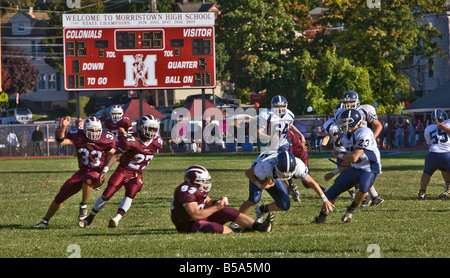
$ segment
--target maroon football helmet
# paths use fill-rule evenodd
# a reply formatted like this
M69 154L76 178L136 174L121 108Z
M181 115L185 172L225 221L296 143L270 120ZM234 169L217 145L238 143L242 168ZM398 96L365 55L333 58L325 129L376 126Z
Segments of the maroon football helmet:
M211 177L208 171L205 167L198 165L193 165L195 166L190 166L185 172L184 177L185 181L189 183L190 184L194 184L199 186L199 190L204 193L206 193L210 191L212 185L210 181Z

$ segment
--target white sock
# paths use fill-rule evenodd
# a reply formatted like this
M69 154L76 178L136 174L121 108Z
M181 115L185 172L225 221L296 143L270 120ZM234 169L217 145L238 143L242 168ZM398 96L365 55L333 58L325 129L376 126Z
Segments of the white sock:
M98 198L95 203L91 212L91 214L95 215L98 212L104 207L107 201L108 200L104 200L102 196Z
M132 203L132 200L134 200L130 198L125 196L122 200L120 204L119 205L119 209L121 209L125 211L126 212L128 211Z
M369 193L372 199L373 198L374 198L378 196L378 194L376 190L375 189L374 187L373 189L369 191Z

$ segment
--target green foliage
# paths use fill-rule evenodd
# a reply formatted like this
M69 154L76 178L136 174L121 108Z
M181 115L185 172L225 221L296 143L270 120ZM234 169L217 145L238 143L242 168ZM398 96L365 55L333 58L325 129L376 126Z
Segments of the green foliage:
M79 101L80 117L83 119L87 118L90 114L94 112L93 110L93 106L94 106L93 100L90 98L86 96L81 96L79 97ZM71 115L71 116L75 117L77 116L77 112L76 107L77 102L76 98L68 101L68 109Z
M301 198L301 203L292 203L289 211L276 213L273 233L250 233L223 235L207 234L178 234L170 220L170 206L174 188L181 183L184 170L193 163L207 166L212 176L212 189L209 195L214 198L225 196L229 197L231 207L237 208L248 198L248 182L244 173L258 153L196 154L157 154L143 173L144 186L116 229L107 228L109 219L115 215L124 193L124 188L120 189L97 215L92 225L82 230L76 225L81 192L69 198L51 220L49 230L36 230L31 228L40 221L62 185L78 168L76 158L16 159L0 159L0 196L4 209L2 216L0 254L5 258L65 258L74 253L68 247L74 244L80 246L80 258L290 258L368 258L374 251L367 251L368 245L377 244L382 258L439 258L448 257L450 247L445 243L450 225L446 219L449 212L448 200L438 200L437 195L444 191L442 177L439 172L433 176L427 190L430 199L423 201L417 200L425 153L382 153L383 173L376 178L375 188L386 201L378 207L358 208L352 222L343 224L341 218L350 202L349 194L342 194L336 201L336 211L329 216L326 224L320 225L309 224L321 209L321 199L310 189L305 189L297 179ZM334 169L335 165L328 161L329 156L325 154L310 153L309 159L311 176L321 185L327 188L331 186L333 181L325 182L322 175ZM94 190L88 204L89 210L106 187L105 183L99 191ZM269 203L273 199L264 191L261 203ZM248 215L255 217L254 209Z
M248 88L255 92L267 90L266 105L271 96L281 94L287 97L295 113L305 113L308 106L313 106L315 113L329 113L345 90L356 90L361 96L363 103L379 103L379 112L394 112L405 101L413 99L408 77L401 74L399 66L406 56L413 55L426 59L443 54L436 39L442 37L437 28L429 25L424 17L428 13L436 14L443 11L444 0L429 1L423 0L409 1L399 0L383 1L380 9L368 7L366 1L352 0L306 1L274 1L237 0L233 1L219 1L222 11L217 21L216 42L226 44L226 49L220 49L220 77L235 83L236 88ZM325 15L316 22L312 22L307 12L320 5L327 5ZM309 35L311 30L317 30L316 36Z

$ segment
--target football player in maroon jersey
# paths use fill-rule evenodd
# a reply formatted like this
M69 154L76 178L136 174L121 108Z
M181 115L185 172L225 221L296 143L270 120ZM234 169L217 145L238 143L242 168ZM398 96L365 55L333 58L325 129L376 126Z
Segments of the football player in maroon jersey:
M123 117L124 112L123 111L122 107L118 105L114 105L111 109L110 113L110 117L107 118L104 123L105 128L115 135L116 137L116 141L118 141L119 134L120 135L122 135L132 131L132 124L131 120L127 117Z
M195 165L190 167L185 171L184 176L185 181L176 188L174 194L171 207L171 219L178 232L183 233L191 233L198 232L227 234L235 231L229 227L223 225L231 221L248 231L252 231L271 232L274 220L273 212L269 214L263 223L257 222L245 214L241 213L236 208L225 207L228 203L228 197L222 197L218 200L214 200L208 196L211 186L209 171L201 165Z
M135 196L141 189L143 185L143 181L142 174L144 169L153 158L157 151L161 148L163 143L161 138L158 134L159 127L159 123L153 115L145 115L140 118L138 122L138 133L129 133L119 137L119 141L117 146L117 150L106 163L99 179L104 180L108 171L116 161L120 161L115 171L108 181L108 184L101 197L98 198L89 216L79 222L79 227L84 227L91 224L96 214L104 207L107 202L122 186L125 187L125 195L119 206L116 216L110 219L109 223L109 227L116 227L124 214L128 211Z
M109 132L102 132L102 125L100 120L95 117L90 117L85 120L84 125L84 129L72 129L66 135L66 130L71 121L71 117L65 117L60 124L60 128L56 139L59 144L63 146L73 144L76 148L79 170L70 178L64 183L59 192L55 197L43 219L34 227L47 227L50 219L58 210L64 201L78 192L82 189L82 200L80 204L79 220L84 219L87 215L87 202L92 189L98 187L104 182L100 180L100 174L108 158L115 152L116 144L115 138L113 134Z

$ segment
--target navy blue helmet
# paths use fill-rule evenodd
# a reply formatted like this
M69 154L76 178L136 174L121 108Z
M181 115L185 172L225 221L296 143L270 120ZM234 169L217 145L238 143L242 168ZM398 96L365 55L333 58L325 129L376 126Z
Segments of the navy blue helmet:
M288 103L285 97L278 95L274 97L273 97L271 101L271 109L274 114L281 117L285 115L288 104Z
M337 104L334 109L334 117L336 121L338 117L341 112L345 110L344 104L342 102L338 104Z
M339 128L342 132L347 132L360 125L362 119L361 115L359 111L355 109L347 109L340 113L337 120L337 124Z
M296 163L295 157L291 152L285 151L278 153L277 158L277 162L275 166L277 177L278 179L283 180L287 180L293 177L294 171L295 173Z
M347 109L351 109L351 108L355 109L359 107L360 105L360 101L359 94L355 91L348 91L343 94L342 101L344 104L344 108Z
M448 114L442 109L436 109L432 112L431 116L432 122L439 122L441 123L448 119Z

